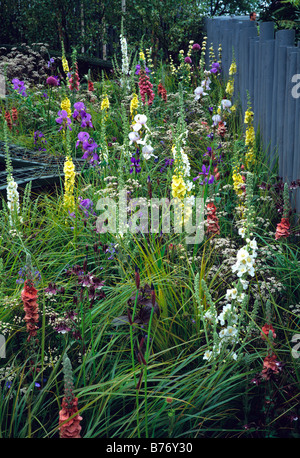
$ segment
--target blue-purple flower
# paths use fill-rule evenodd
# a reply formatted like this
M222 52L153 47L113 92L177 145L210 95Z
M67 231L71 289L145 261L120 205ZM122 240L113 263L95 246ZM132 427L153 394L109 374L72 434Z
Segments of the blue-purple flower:
M213 64L212 62L212 68L210 70L211 73L217 74L220 70L220 64L218 62L214 62Z
M72 128L69 126L71 125L71 121L68 117L68 113L64 110L62 110L58 112L58 118L56 118L56 122L62 125L61 126L59 129L59 131L60 131L68 126L68 127L71 132Z
M90 214L96 215L96 213L92 211L93 209L93 202L92 200L87 198L88 199L83 199L80 197L79 205L81 209L82 209L84 213L86 218L88 218Z
M18 91L19 94L25 97L27 97L26 89L24 81L20 81L18 78L14 78L12 81L13 87L14 90Z
M135 74L137 75L139 74L141 69L141 66L142 65L138 64L137 63L136 68ZM150 69L147 67L145 67L145 73L148 74L150 73Z
M199 183L200 185L209 184L213 183L214 179L214 175L210 175L210 166L206 167L205 165L202 165L202 171L200 172L199 173L197 177L193 178L193 181L199 180L201 176L205 178L204 179L201 183Z

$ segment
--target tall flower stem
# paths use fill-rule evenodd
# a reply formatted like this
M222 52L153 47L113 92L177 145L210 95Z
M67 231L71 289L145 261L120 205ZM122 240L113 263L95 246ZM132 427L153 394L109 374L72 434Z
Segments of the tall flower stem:
M50 110L52 95L52 91L53 89L51 85L50 90L50 91L48 103L47 119L47 126L49 129L50 125L49 127L50 115Z
M134 379L134 384L135 388L137 386L137 382L135 372L135 360L134 353L133 332L133 328L134 320L137 304L139 290L137 289L132 316L130 319L130 334L131 352L132 364L132 368ZM137 425L138 437L140 438L139 416L139 402L138 395L139 397L138 389L136 389L136 399L137 419Z
M147 338L146 351L145 357L146 363L144 377L145 394L144 398L145 410L145 428L146 438L149 438L148 425L148 421L147 400L147 368L149 359L149 355L150 335L152 322L154 311L154 307L152 307L149 321Z

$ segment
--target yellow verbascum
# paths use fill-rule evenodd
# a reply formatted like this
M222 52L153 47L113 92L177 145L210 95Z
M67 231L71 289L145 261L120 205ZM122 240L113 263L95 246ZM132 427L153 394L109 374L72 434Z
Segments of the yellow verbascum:
M101 103L101 110L108 110L110 106L110 103L108 98L106 94Z
M233 61L229 69L229 75L234 75L236 73L237 69L237 67L235 61Z
M236 167L235 169L234 167L232 176L233 180L233 183L234 189L236 193L239 197L243 195L243 191L242 187L244 184L244 182L242 176L238 171Z
M67 155L64 165L64 172L65 176L64 187L65 192L64 193L64 205L70 212L74 211L75 207L74 193L75 175L75 167L71 157Z
M63 69L66 74L69 73L69 67L68 62L65 56L63 56L62 59L62 63Z
M252 145L254 143L255 139L255 133L254 128L253 126L249 126L246 131L245 138L245 144L248 145Z
M136 93L134 93L130 103L130 110L131 118L133 119L136 114L137 114L137 110L139 105L139 102L138 97Z
M181 200L185 197L187 189L184 181L181 175L177 176L175 174L172 178L172 185L171 183L172 191L172 196Z
M226 88L225 90L228 95L231 96L233 95L234 91L234 83L232 79L230 79L227 83Z
M248 108L245 113L244 119L244 123L247 124L247 128L245 134L245 144L247 147L247 151L245 157L245 162L247 167L251 167L251 165L253 165L255 161L255 153L254 149L255 139L255 131L253 125L253 118L254 114L249 105Z
M61 109L66 111L68 115L68 117L70 117L72 113L71 108L71 103L69 99L67 98L69 97L64 97L66 98L62 100L61 105Z
M244 118L244 123L247 124L251 123L253 118L254 112L249 109L247 110L246 110Z

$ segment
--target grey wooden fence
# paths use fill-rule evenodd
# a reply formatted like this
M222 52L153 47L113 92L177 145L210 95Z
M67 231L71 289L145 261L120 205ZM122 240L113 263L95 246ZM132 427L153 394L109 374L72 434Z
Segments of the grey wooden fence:
M225 16L206 19L207 50L206 61L209 65L209 56L208 49L212 44L216 57L218 53L219 44L222 44L222 72L224 78L228 79L228 72L234 55L237 65L237 73L235 77L235 89L234 98L239 101L243 113L247 108L247 98L249 94L254 116L254 126L257 131L259 129L263 146L272 167L278 159L278 172L285 182L290 183L300 178L300 83L298 89L297 85L300 81L300 42L295 46L295 30L281 30L275 31L273 22L259 23L259 29L255 22L249 20L249 16ZM292 194L292 204L300 213L300 190L299 188Z

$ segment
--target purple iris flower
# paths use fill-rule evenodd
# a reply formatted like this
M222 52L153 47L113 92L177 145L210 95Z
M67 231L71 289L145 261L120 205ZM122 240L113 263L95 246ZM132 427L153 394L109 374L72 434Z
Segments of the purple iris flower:
M212 64L212 68L210 70L211 73L217 74L220 70L220 64L217 62L215 62Z
M82 150L84 154L83 154L82 158L88 160L93 165L98 164L99 162L99 157L95 150L96 150L98 146L96 142L90 136L87 132L80 132L78 135L78 139L76 143L76 147L78 147L81 143Z
M136 157L131 157L132 168L131 166L130 170L130 174L134 173L133 172L133 168L135 168L135 172L137 173L141 172L140 161L139 157L135 158Z
M91 115L86 113L85 114L84 118L81 114L82 118L81 127L84 128L89 127L93 128L93 125L91 121Z
M84 212L86 219L90 214L91 211L93 215L97 215L96 214L95 212L92 212L93 206L93 202L92 200L87 198L88 199L82 199L80 196L80 200L79 204L82 209Z
M88 140L90 137L89 133L85 132L79 132L78 137L78 139L76 143L76 147L78 147L80 143L83 143L84 141L88 141Z
M205 165L202 165L202 172L199 172L198 176L194 178L193 177L193 181L195 181L201 177L202 175L204 178L204 179L200 184L200 185L209 184L213 183L214 179L214 177L212 174L208 180L210 168L210 166L206 167Z
M47 65L49 69L54 62L54 58L50 58L50 59L47 64Z
M26 89L25 84L24 82L19 80L18 78L14 78L12 81L13 85L13 89L17 91L18 91L18 93L25 97L27 97Z
M80 112L84 110L85 110L85 106L83 102L76 102L74 105L75 110L79 110L77 111Z
M68 117L68 115L66 111L64 110L62 110L58 112L58 118L56 118L56 122L62 125L61 126L59 129L59 131L60 131L67 126L69 126L69 129L71 132L72 128L70 127L71 121Z
M98 146L96 142L91 138L88 139L90 140L83 141L82 146L83 150L88 153L92 153Z
M138 64L137 63L136 68L135 74L138 75L140 72L141 66L142 65ZM145 67L145 73L148 74L150 73L150 69L147 67Z

